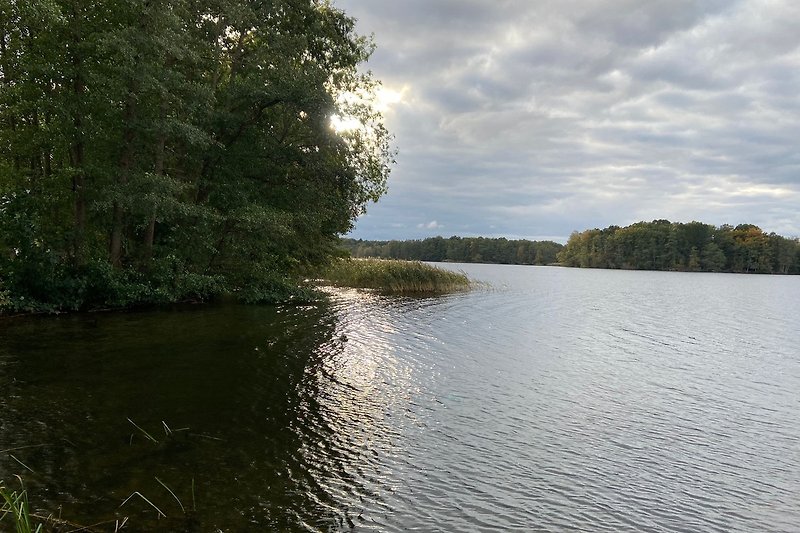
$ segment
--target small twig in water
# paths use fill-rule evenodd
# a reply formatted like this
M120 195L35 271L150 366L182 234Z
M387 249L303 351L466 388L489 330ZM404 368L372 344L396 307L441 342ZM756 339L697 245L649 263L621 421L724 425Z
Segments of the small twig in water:
M14 456L15 455L8 453L9 457L10 457L30 472L35 474L35 471L33 470L20 460Z
M190 433L189 436L194 437L198 437L212 440L224 442L226 440L224 439L204 434Z
M49 446L46 444L41 444L37 445L30 445L22 446L11 448L0 450L0 453L5 453L22 450L26 449L39 448Z
M170 488L163 482L157 477L155 477L155 480L165 488L173 497L176 500L184 514L186 513L185 509L180 500Z
M46 524L72 528L67 530L59 529L57 531L66 531L66 533L75 533L81 531L93 531L96 526L101 525L107 522L102 522L89 526L82 526L63 519L60 517L55 517L51 514L45 516L37 513L30 513L31 517L41 521ZM34 533L38 531L43 531L43 529L34 530Z
M154 443L158 444L159 441L157 440L148 433L129 418L126 419L137 429L148 439Z
M80 526L61 519L58 523L61 525L65 525L76 528L74 529L70 529L65 533L75 533L83 531L88 532L95 532L99 526L102 526L113 523L110 520L98 522L90 525L84 526Z
M119 505L120 508L126 504L132 497L137 495L141 498L153 508L157 511L158 515L166 518L166 516L159 508L143 495L139 491L135 491Z
M124 528L128 520L128 517L125 517L120 524L119 519L115 522L115 526L114 533L118 533L122 528Z

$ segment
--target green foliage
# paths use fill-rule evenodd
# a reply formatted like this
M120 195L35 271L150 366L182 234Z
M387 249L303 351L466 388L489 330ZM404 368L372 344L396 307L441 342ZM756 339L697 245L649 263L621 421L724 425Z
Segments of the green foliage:
M185 301L195 301L206 300L227 290L221 277L194 273L187 270L184 262L173 256L163 258L153 259L149 272L140 272L134 269L115 269L107 261L93 260L81 266L66 265L53 261L39 263L16 261L6 266L7 277L4 281L7 289L0 293L0 311L46 313L85 310L95 308L117 308Z
M20 487L18 490L12 490L6 487L0 481L0 520L0 524L7 523L13 524L16 533L40 533L43 529L43 524L34 525L33 517L32 517L28 500L27 493L21 479L19 479Z
M320 275L324 280L338 286L375 289L387 293L403 294L424 293L443 293L469 289L471 284L466 275L442 269L416 261L372 259L341 259L331 263Z
M29 311L51 311L203 298L231 292L249 301L277 297L309 266L325 263L334 252L338 236L350 230L355 217L384 193L393 153L381 116L367 98L344 98L350 94L370 95L378 83L357 70L374 49L370 41L354 33L354 21L324 0L290 0L262 3L236 0L153 2L143 1L34 0L0 3L0 284L3 288L2 308ZM330 118L335 115L353 117L362 127L346 132L333 131Z
M641 222L622 228L616 226L573 233L558 257L564 265L581 267L722 272L800 274L800 242L796 239L789 239L772 233L766 234L757 226L745 224L734 227L726 225L720 227L694 222L686 224L659 220L651 222Z
M550 241L509 240L503 238L496 239L479 237L475 238L463 238L454 236L447 239L441 237L429 238L422 240L392 241L370 241L347 239L342 239L342 247L354 257L371 257L438 262L445 261L471 263L489 263L543 265L555 262L558 252L562 249L563 245Z

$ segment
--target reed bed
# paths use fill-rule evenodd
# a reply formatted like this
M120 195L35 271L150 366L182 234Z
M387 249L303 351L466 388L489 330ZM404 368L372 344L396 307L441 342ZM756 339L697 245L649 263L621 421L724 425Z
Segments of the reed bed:
M465 274L446 270L416 261L373 259L341 259L332 263L321 275L324 280L336 286L374 289L384 293L403 294L447 293L467 290L473 285Z

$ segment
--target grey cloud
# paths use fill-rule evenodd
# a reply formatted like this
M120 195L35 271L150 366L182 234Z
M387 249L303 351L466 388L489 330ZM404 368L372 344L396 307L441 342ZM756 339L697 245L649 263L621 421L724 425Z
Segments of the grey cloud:
M387 197L370 209L354 236L411 238L421 221L438 221L449 233L568 236L571 230L657 218L725 223L753 222L769 230L800 236L800 215L794 207L800 195L800 158L795 145L800 133L800 37L800 4L785 0L694 1L690 0L624 1L557 0L543 1L413 1L339 0L336 4L359 19L360 32L374 32L379 49L367 66L391 88L406 88L405 99L387 117L388 126L396 135L400 154Z

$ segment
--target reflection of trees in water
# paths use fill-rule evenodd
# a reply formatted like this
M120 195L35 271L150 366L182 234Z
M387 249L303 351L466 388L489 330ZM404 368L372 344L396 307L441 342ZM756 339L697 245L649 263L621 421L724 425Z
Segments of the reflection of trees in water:
M33 501L51 510L63 507L62 515L88 524L120 514L128 515L143 528L155 514L145 503L132 502L119 512L116 507L134 490L149 496L171 519L183 516L175 501L155 479L160 478L188 505L194 480L197 511L191 519L201 530L262 528L293 531L303 524L325 530L346 525L359 514L352 503L365 493L357 474L364 451L348 448L359 433L357 413L337 414L332 402L333 378L322 369L345 348L338 334L337 314L325 305L309 307L207 307L189 312L116 314L23 322L0 333L0 382L3 386L0 438L2 448L36 445L15 454L35 471L24 473ZM0 454L0 478L24 470L6 454ZM127 421L129 417L159 441L153 444ZM190 428L167 435L163 421L173 430ZM179 519L170 527L184 527Z

